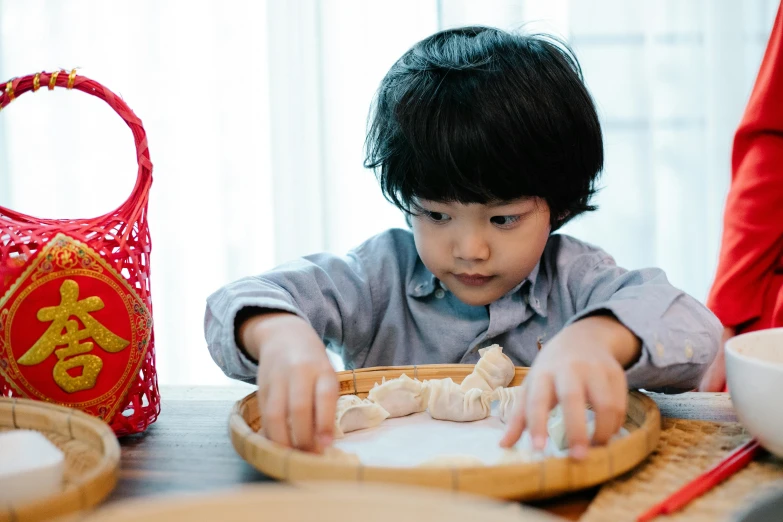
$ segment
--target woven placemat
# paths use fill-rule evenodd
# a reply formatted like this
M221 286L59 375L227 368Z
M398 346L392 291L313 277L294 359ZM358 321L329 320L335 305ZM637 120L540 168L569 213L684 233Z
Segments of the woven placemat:
M751 438L739 423L723 423L665 418L659 444L649 458L634 470L604 485L580 522L633 521L642 513L709 468L735 448ZM716 522L732 520L735 514L772 489L783 489L783 460L765 453L748 466L717 487L694 501L676 514L655 519L661 522Z

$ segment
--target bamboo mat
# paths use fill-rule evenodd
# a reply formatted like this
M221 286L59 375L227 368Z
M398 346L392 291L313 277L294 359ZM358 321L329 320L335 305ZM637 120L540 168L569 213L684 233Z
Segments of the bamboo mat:
M751 438L740 424L676 419L664 419L660 442L649 458L634 470L604 485L580 522L633 521L642 513L712 466L735 448ZM659 522L716 522L732 520L737 513L772 489L783 490L783 460L765 453L747 467L676 514L655 518Z

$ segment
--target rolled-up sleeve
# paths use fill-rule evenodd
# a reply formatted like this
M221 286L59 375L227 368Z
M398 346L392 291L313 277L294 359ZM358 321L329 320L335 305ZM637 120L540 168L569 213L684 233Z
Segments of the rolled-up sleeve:
M298 315L309 323L324 342L335 347L347 346L362 346L370 341L374 322L372 294L368 278L358 255L352 253L346 256L337 256L329 254L316 254L281 266L260 276L243 278L220 289L208 298L204 322L205 335L210 353L217 365L231 378L254 382L258 365L249 359L236 344L235 321L237 314L246 307L283 311Z
M568 283L578 312L568 321L568 325L590 315L608 312L641 340L642 348L640 357L626 372L629 388L688 390L695 388L717 352L721 333L721 324L713 314L697 300L671 285L662 270L653 268L629 271L617 266L611 257L601 256L585 264L583 272Z

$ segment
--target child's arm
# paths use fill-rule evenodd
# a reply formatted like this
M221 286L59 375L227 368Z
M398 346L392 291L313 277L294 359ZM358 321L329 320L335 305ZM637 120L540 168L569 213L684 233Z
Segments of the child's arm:
M643 388L649 390L663 389L685 391L694 389L717 352L723 327L716 317L699 301L671 285L662 270L652 268L630 271L617 266L612 258L602 253L596 263L585 271L583 276L570 278L569 284L574 296L576 313L565 326L572 325L586 317L598 314L611 315L640 340L641 348L638 359L625 371L630 389Z
M337 380L325 351L324 341L355 350L368 345L372 335L374 306L369 281L358 253L346 257L318 254L283 266L261 276L242 279L219 290L208 299L205 321L205 334L212 357L228 376L251 382L255 379L259 387L259 405L267 437L276 442L308 450L319 450L329 443L332 434L337 396Z
M205 316L205 335L210 353L220 368L230 377L253 383L256 377L257 363L238 342L239 323L263 311L288 312L301 318L308 323L322 341L350 349L368 345L372 335L374 306L365 264L358 254L353 253L345 257L323 254L316 254L287 264L259 276L244 278L223 287L208 298Z
M525 383L526 391L519 417L510 423L503 445L513 444L527 425L533 439L546 438L546 414L558 402L563 406L569 442L574 456L582 456L586 450L585 405L589 401L596 413L596 430L593 441L602 444L620 427L626 411L627 388L656 388L693 389L718 349L721 326L715 317L696 300L670 285L662 271L655 269L628 271L616 266L611 258L602 253L593 253L591 262L574 262L575 272L567 274L568 286L576 314L559 333L546 344L534 362Z

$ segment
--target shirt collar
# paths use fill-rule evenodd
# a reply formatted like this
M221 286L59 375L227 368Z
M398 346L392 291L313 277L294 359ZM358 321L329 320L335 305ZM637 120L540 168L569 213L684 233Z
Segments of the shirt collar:
M436 288L437 279L424 265L422 261L418 259L411 278L408 284L407 289L408 295L415 297L423 297L432 294Z

